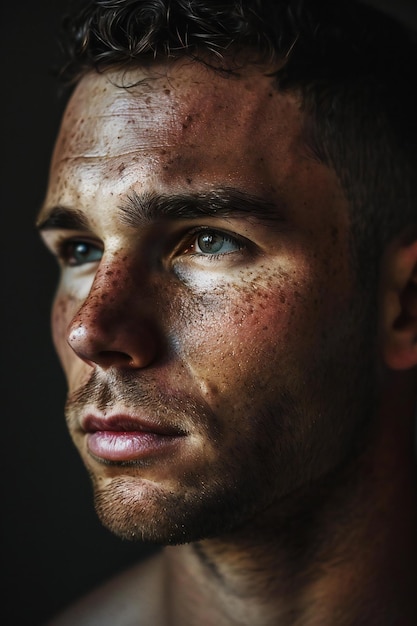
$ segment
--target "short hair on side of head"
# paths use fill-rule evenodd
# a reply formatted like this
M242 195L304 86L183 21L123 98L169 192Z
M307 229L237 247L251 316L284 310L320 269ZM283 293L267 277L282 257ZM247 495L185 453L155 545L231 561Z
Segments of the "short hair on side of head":
M417 195L417 99L414 84L417 66L417 48L415 35L403 26L374 9L354 0L190 0L88 0L63 23L66 46L66 61L60 74L65 83L74 84L88 71L147 64L164 59L174 60L186 57L209 64L215 69L239 72L239 59L270 67L278 89L298 91L301 95L305 114L305 137L314 157L334 168L350 203L352 257L362 286L367 289L376 282L380 255L388 241L417 221L416 199Z

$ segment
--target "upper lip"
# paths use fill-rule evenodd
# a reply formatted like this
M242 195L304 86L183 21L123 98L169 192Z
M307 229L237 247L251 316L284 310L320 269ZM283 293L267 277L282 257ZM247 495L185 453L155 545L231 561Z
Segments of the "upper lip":
M82 419L81 425L84 432L91 433L101 431L128 432L142 432L151 433L168 436L180 436L186 433L179 428L171 425L163 424L147 419L145 419L134 416L122 414L118 414L107 417L101 417L93 414L89 414Z

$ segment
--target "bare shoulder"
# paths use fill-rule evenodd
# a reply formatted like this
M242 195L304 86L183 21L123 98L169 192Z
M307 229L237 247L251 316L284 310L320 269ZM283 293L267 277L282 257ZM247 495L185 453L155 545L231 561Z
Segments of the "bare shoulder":
M150 557L109 580L80 599L48 622L46 626L103 626L160 626L165 625L164 606L160 599L164 597L165 573L164 557L162 552Z

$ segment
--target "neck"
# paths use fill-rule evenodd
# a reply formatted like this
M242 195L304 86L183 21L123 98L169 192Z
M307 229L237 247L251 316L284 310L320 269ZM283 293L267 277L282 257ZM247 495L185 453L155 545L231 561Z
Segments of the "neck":
M417 556L417 510L414 426L415 398L408 378L403 376L391 376L385 388L372 443L358 460L280 504L278 510L270 510L251 522L250 528L243 528L229 536L166 549L165 553L170 574L169 592L174 624L229 626L233 624L265 626L320 626L336 623L340 626L356 626L373 624L410 626L417 622L417 610L414 585Z

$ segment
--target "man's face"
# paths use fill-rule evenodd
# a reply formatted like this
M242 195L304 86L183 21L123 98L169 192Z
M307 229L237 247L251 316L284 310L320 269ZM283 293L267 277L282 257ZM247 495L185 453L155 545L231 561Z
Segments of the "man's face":
M333 171L315 160L303 143L301 105L295 95L279 93L260 69L245 69L239 78L226 78L191 62L123 74L90 75L82 80L69 103L55 149L46 201L40 218L46 243L58 257L63 271L53 307L52 323L54 342L68 380L67 416L70 433L93 480L97 509L104 523L119 535L168 542L188 541L232 529L268 509L279 510L281 499L336 468L349 453L359 427L364 396L363 331L354 298L355 282L348 259L348 205ZM119 85L139 81L138 86L123 90Z

